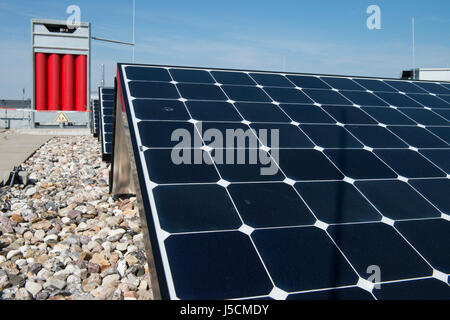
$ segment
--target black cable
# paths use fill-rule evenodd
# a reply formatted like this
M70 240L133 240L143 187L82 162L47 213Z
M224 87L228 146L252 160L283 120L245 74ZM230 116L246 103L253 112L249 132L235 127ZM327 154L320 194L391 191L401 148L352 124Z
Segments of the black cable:
M5 212L10 210L11 206L11 205L8 199L3 199L4 196L12 187L20 170L21 172L22 170L21 166L17 166L19 167L14 167L14 169L11 173L10 177L10 181L8 187L1 192L0 195L0 211Z

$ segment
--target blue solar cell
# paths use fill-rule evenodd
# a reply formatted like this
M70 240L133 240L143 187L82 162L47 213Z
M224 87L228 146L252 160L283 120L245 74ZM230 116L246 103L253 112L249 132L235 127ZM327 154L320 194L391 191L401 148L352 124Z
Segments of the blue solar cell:
M374 294L378 299L389 300L450 300L450 290L448 285L441 281L431 278L427 279L421 279L417 280L383 284L379 290L374 290Z
M450 122L450 109L446 110L447 109L433 109L434 112L442 117L443 117L448 121Z
M269 103L235 103L235 106L246 120L254 122L290 122L290 120L283 112L279 107L273 104Z
M169 83L157 82L151 82L133 81L129 83L130 93L132 97L139 98L151 98L172 99L176 99L180 98L175 86Z
M360 181L356 182L356 186L383 215L394 220L399 220L423 218L439 217L440 213L425 199L406 183L398 180L391 180L389 181Z
M226 102L200 101L187 101L186 105L190 113L194 119L204 121L241 121L243 120L232 104Z
M447 214L450 214L450 204L448 200L448 191L450 187L450 179L420 179L416 180L410 180L411 185L419 191L423 195L429 200L441 211Z
M321 106L327 112L335 119L339 122L345 124L376 124L379 123L362 111L355 107L351 107L343 106L345 107L337 106Z
M278 146L274 145L272 140L268 136L268 143L265 143L266 146L273 148L273 147L286 148L310 148L314 147L313 143L309 139L299 128L290 124L275 124L277 125L269 124L251 124L251 127L259 132L261 130L266 130L270 136L270 132L277 132L279 139ZM258 134L259 138L263 135Z
M292 294L288 296L287 300L341 300L350 300L354 301L361 300L374 300L373 296L369 292L362 289L358 287L351 287L349 288L342 288L327 290L300 293L296 294Z
M388 104L377 97L374 94L366 92L360 91L340 91L341 94L354 103L358 105L371 106L387 106Z
M337 92L330 90L308 89L303 90L303 92L307 94L310 98L314 100L315 103L323 104L342 105L354 105L350 101L346 99L341 95Z
M259 159L264 159L261 161L257 161L253 163L249 160L245 161L245 163L239 164L238 161L239 152L244 152L246 159L250 159L252 150L244 150L232 149L225 152L233 153L231 157L233 159L233 163L227 162L216 165L223 179L232 182L243 182L266 181L281 181L285 179L273 159L271 159L269 154L261 150L258 150L258 155ZM264 172L268 172L265 175Z
M290 118L299 123L310 123L308 124L315 123L335 123L337 122L328 115L319 107L312 105L307 105L285 104L280 104L280 107L288 114Z
M309 182L303 183L299 182L295 186L297 190L319 220L328 224L377 221L381 220L381 216L376 210L361 194L355 187L348 183L341 181L334 181L330 182Z
M301 88L318 89L331 89L331 87L317 77L311 76L288 75L287 75L287 78L292 81L295 85Z
M397 92L397 90L380 80L370 79L356 79L356 78L352 80L358 83L358 84L371 91L390 92Z
M218 185L215 184L211 185L188 185L158 186L154 191L159 220L163 229L168 232L174 233L204 231L229 230L239 228L242 223L225 189ZM209 199L205 204L204 198ZM210 212L214 212L213 216ZM172 200L177 199L177 201Z
M427 94L410 94L406 95L408 96L421 104L426 107L433 108L450 108L449 104L443 100L437 97Z
M175 81L180 82L201 83L210 84L215 83L214 79L211 76L207 71L201 70L179 69L170 69L170 73Z
M271 102L272 100L266 95L262 89L256 87L240 86L236 86L224 85L222 88L228 96L231 99L235 101L252 102Z
M383 281L406 279L420 277L431 276L432 270L420 256L414 250L392 227L382 223L370 223L368 224L338 225L329 227L328 231L337 244L350 261L360 275L363 275L368 278L367 271L368 266L376 265L383 271L381 276Z
M450 274L450 261L441 252L450 252L450 242L446 240L450 232L450 223L442 219L432 219L434 220L410 221L399 222L397 226L400 232L407 237L414 247L418 249L427 260L432 264L434 268L446 274Z
M254 73L253 73L250 73L250 76L260 85L264 86L281 87L294 87L294 85L285 77L281 75L277 74Z
M370 152L365 150L352 149L346 150L340 149L342 150L325 150L325 153L346 176L353 179L384 179L397 177L397 175Z
M323 231L316 228L308 227L302 228L289 228L283 229L261 230L256 231L252 234L252 238L258 248L262 258L266 265L277 287L286 291L291 292L315 289L321 289L349 285L353 285L358 281L358 277L327 235Z
M445 148L449 147L449 145L425 129L418 127L396 126L389 126L388 128L395 134L411 146L418 148Z
M204 162L194 165L194 152L197 151L204 157L208 157L204 151L194 150L150 149L144 152L144 154L149 174L154 182L159 184L170 183L207 183L205 182L215 183L220 179L214 167ZM172 153L179 155L180 159L185 152L191 154L190 162L177 164L172 161Z
M136 117L140 119L155 120L189 120L190 118L183 103L179 101L173 100L159 100L139 99L135 99L132 103Z
M450 149L425 149L423 150L419 150L422 155L423 155L437 166L443 170L448 174L450 174Z
M171 236L165 242L168 254L169 263L175 287L177 288L177 296L181 299L228 299L236 297L247 297L265 295L269 294L273 286L248 236L239 232L221 232L219 233L204 233L177 235ZM245 263L236 263L236 261L245 261Z
M321 79L327 83L333 88L341 90L357 90L364 91L365 89L350 79L345 78L329 77L321 77Z
M309 104L314 102L306 96L302 91L295 89L283 88L269 87L265 87L264 89L269 96L275 101L277 101L283 103L302 103Z
M385 80L386 83L395 88L399 91L401 92L408 93L426 93L426 91L419 87L414 84L407 81L393 81Z
M436 83L426 82L414 82L414 84L420 87L426 91L431 93L438 94L450 94L450 89L448 89L444 86L440 85Z
M378 121L383 124L390 125L416 125L416 123L398 111L394 109L388 108L375 107L373 108L361 108L367 113Z
M410 118L417 122L418 123L425 125L430 125L434 126L441 125L450 125L450 122L443 118L438 115L432 111L424 109L410 108L403 108L402 107L401 112L405 114Z
M449 105L450 103L450 95L438 95L439 98L446 101ZM449 108L449 106L446 106L444 105L445 108Z
M418 153L418 152L410 150L377 150L374 152L396 172L403 177L412 178L441 177L445 177L446 174ZM405 159L409 159L406 162Z
M156 68L138 67L128 66L124 68L128 79L131 80L155 81L171 82L170 76L167 70L163 68Z
M375 94L382 99L390 104L390 105L395 106L399 108L412 107L423 108L424 106L408 97L409 96L397 93L376 92Z
M256 84L246 73L238 72L232 72L216 71L212 71L211 73L218 83L224 84L239 85L256 85Z
M315 150L293 149L279 149L279 165L288 178L298 181L321 180L340 180L344 177L329 160L320 152Z
M339 126L335 125L301 125L300 128L319 146L325 148L361 148L364 146L359 142L347 131L343 128Z
M450 127L446 126L447 127L429 127L428 129L437 136L441 139L445 141L449 144L450 144Z
M194 125L190 123L186 122L153 121L142 121L138 123L138 128L143 146L150 148L172 148L178 145L180 141L176 140L180 138L176 134L178 130L183 130L189 133L192 140L196 139L200 139L200 137L195 129Z
M220 101L220 100L224 101L228 100L227 98L218 86L205 84L195 84L181 83L177 85L177 86L183 98L187 99L200 100L216 100Z
M408 148L408 145L403 142L397 137L385 128L378 126L347 125L346 128L348 130L366 146L373 148Z
M316 222L314 217L292 187L283 183L263 183L253 184L232 184L228 189L245 224L255 228L291 226L313 225Z

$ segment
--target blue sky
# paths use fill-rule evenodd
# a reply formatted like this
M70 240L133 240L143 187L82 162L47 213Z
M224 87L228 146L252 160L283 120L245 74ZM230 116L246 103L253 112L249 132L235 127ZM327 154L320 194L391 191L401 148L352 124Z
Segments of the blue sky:
M165 1L136 0L136 62L143 63L268 70L389 77L399 77L401 70L411 68L411 17L416 16L416 65L422 67L450 67L450 0L419 1L415 0L357 0L333 1L319 0L259 1L249 0L205 1L201 0L181 1L177 0ZM93 36L132 41L132 23L131 0L89 1L85 0L55 1L26 0L22 1L0 0L0 37L1 41L0 60L0 99L21 99L22 88L26 87L26 97L30 97L31 75L30 18L67 19L66 8L73 3L81 7L81 20L91 22ZM112 86L116 62L131 62L132 53L129 47L92 41L92 87L96 88L100 81L102 63L106 64L106 84ZM369 5L378 5L381 9L381 30L368 30L366 23L368 16L366 10Z

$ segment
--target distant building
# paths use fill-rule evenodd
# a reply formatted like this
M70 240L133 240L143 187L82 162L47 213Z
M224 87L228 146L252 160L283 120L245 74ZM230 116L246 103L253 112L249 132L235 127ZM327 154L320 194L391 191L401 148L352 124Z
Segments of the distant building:
M439 81L446 81L450 82L450 68L418 68L413 70L406 70L402 72L402 79L420 80Z

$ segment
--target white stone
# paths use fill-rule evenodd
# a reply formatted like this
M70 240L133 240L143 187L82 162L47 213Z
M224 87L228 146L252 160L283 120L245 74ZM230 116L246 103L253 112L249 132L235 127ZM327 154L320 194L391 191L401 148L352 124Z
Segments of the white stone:
M58 238L59 237L55 234L50 234L52 235L49 235L44 238L44 242L47 243L53 243L57 242Z
M102 282L102 286L107 287L112 286L116 286L119 280L120 280L120 276L117 274L113 274L105 277Z
M42 285L33 281L28 280L25 284L25 288L33 297L37 297L36 296L42 289L43 288Z
M21 251L19 250L12 250L10 251L9 251L6 257L7 260L9 260L15 256L21 254Z
M121 277L123 277L124 276L126 271L127 265L125 260L120 260L118 263L117 267L117 271L118 271Z
M108 235L107 240L112 242L117 241L119 241L125 233L125 230L120 228L119 229L111 230Z

